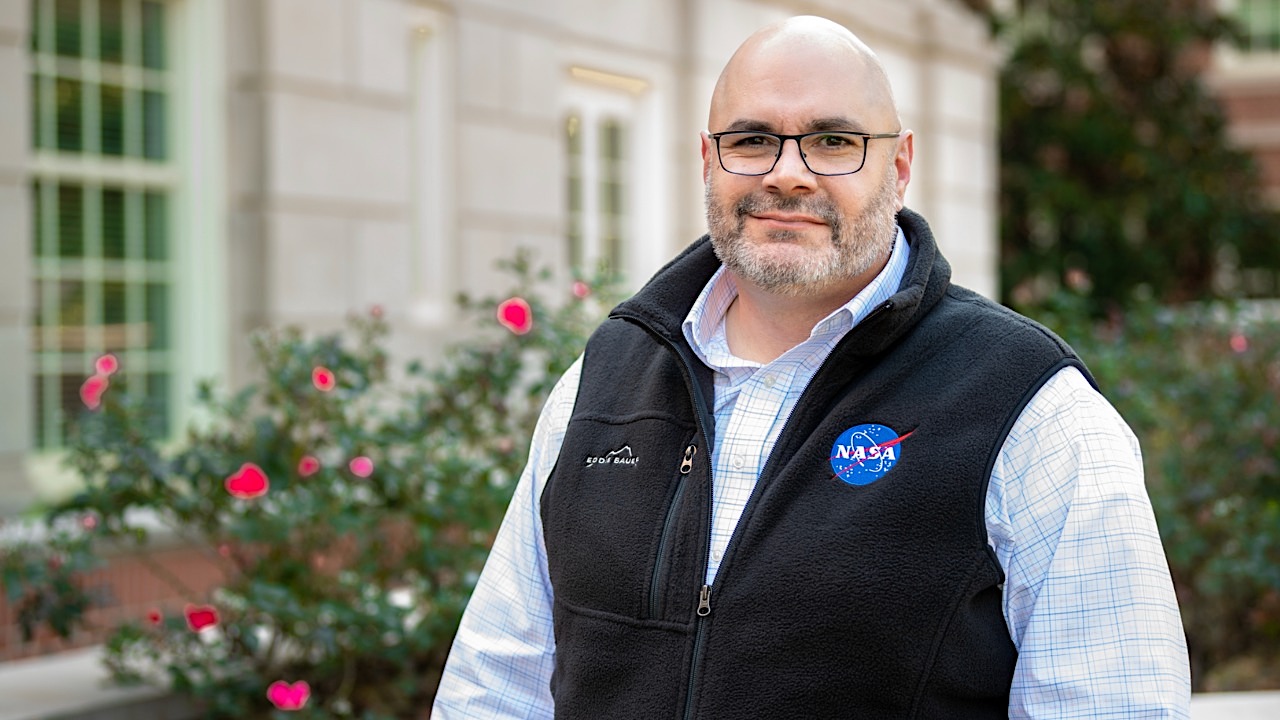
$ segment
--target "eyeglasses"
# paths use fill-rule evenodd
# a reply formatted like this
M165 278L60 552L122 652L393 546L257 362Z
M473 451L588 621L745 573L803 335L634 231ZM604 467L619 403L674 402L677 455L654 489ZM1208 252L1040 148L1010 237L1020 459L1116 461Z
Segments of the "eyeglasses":
M781 155L786 140L795 140L806 167L816 175L831 176L857 173L865 163L867 145L869 140L900 137L901 132L874 134L844 131L824 131L790 135L758 131L736 131L710 134L716 143L721 168L732 174L754 176L766 175L772 171Z

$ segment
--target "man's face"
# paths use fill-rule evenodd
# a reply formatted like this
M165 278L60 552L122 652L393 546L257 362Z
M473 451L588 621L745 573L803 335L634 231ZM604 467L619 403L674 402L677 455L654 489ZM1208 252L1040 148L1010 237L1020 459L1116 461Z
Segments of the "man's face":
M707 222L713 246L720 260L738 277L774 294L793 296L809 294L852 281L865 285L884 264L897 231L895 218L910 171L910 138L869 140L865 165L857 174L819 177L806 168L796 142L788 140L772 172L761 176L740 176L722 170L713 139L704 133L703 144ZM725 92L717 94L711 113L711 131L758 130L789 134L826 130L845 130L876 133L898 130L892 108L875 107L876 97L840 75L823 71L823 58L803 58L793 52L742 63Z

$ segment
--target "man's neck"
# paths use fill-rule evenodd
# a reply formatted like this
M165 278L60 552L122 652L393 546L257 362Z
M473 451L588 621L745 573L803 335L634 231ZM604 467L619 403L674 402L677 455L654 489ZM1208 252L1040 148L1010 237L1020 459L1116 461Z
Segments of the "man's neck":
M813 328L817 323L845 304L866 286L867 282L861 279L855 284L843 284L809 294L797 296L782 296L761 289L734 275L739 294L725 313L725 333L730 352L737 357L762 364L771 362L792 348L808 339Z

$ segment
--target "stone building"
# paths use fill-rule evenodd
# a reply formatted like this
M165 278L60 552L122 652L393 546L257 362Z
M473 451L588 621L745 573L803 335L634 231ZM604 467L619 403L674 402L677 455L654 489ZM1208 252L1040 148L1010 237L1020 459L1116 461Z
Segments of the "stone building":
M717 73L739 41L765 22L798 13L823 14L852 28L877 49L893 80L905 123L917 133L917 162L907 202L933 220L959 281L990 295L996 286L996 54L981 19L953 0L114 0L0 0L0 518L66 490L56 462L68 418L80 409L78 389L101 352L118 355L128 384L163 402L173 428L187 416L193 382L208 377L234 387L250 377L247 335L256 328L291 323L314 329L336 328L348 312L385 307L401 354L427 354L450 334L455 292L500 289L494 263L523 245L567 278L572 264L610 263L636 285L703 231L698 135Z

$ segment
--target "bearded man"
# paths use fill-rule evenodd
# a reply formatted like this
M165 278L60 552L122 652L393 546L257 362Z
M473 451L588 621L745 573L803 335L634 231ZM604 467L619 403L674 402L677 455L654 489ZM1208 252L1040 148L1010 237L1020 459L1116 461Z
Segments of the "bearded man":
M1137 442L1067 345L1043 327L949 282L950 272L924 219L902 205L911 174L913 133L902 128L886 74L871 50L842 26L804 16L766 27L742 44L717 82L702 143L709 236L693 244L609 316L549 398L536 432L528 464L459 630L433 710L433 718L733 719L754 718L1187 718L1189 665L1179 613L1144 482Z

